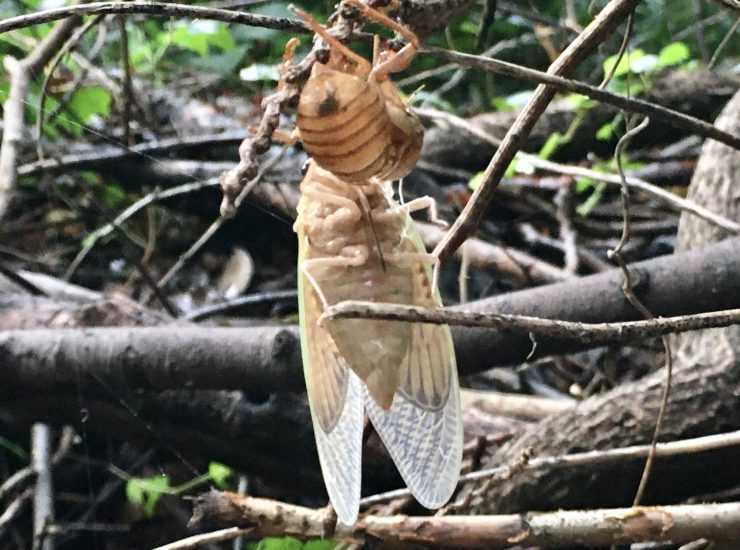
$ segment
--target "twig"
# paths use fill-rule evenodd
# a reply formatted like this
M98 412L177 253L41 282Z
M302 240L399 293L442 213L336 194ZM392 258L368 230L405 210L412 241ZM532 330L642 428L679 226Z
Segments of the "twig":
M740 25L740 15L738 17L733 25L726 35L717 47L707 65L707 69L712 69L716 63L718 59L720 54L724 48L730 41L732 37Z
M152 549L155 550L187 550L208 544L230 540L253 533L254 529L250 528L244 528L232 527L208 533L196 535Z
M554 198L554 202L556 206L556 216L560 226L559 233L563 243L564 257L564 269L568 274L573 275L577 273L579 266L579 257L576 232L572 222L572 216L573 210L571 186L566 184L561 186Z
M594 546L643 541L661 541L686 542L703 537L716 537L718 533L731 540L740 536L740 503L734 503L571 511L501 515L416 517L399 515L388 517L369 515L362 518L353 527L337 523L334 528L322 511L270 500L213 491L198 498L192 521L206 520L210 523L253 526L255 536L271 536L290 535L304 538L328 536L334 540L357 543L378 539L391 543L399 544L467 548L507 548L512 545L553 547Z
M710 211L701 205L680 197L648 182L632 176L624 176L624 180L618 174L608 174L576 166L570 166L543 159L533 155L519 151L516 155L516 159L521 159L537 168L575 177L585 177L595 180L621 186L623 181L630 187L639 190L657 202L674 210L688 212L733 234L740 234L740 223ZM500 147L501 141L482 129L461 118L449 113L431 109L417 109L418 114L445 121L462 129L483 140Z
M208 134L185 137L177 137L151 141L128 147L122 144L115 148L110 148L102 150L98 149L90 153L75 154L65 155L57 159L46 159L21 165L18 169L18 174L24 176L34 175L46 171L54 171L78 169L82 170L94 164L128 159L134 157L143 157L149 160L155 160L152 155L182 149L211 144L215 145L237 143L241 142L245 136L245 131L229 131L216 134Z
M71 263L64 275L63 280L69 280L82 262L99 240L114 232L116 225L120 226L132 216L143 208L153 203L166 198L196 191L208 186L217 186L219 183L217 179L213 179L206 181L200 181L181 185L164 191L156 190L148 194L135 202L128 207L111 222L92 232L87 238L83 247Z
M227 220L229 216L226 215L222 212L219 216L190 248L180 256L176 262L158 282L157 287L161 290L171 279L185 264L194 255L199 251L202 247ZM234 211L236 211L252 189L263 177L269 170L279 162L285 151L283 148L281 151L266 163L258 174L246 185L240 189L240 193L233 202Z
M614 154L620 178L622 182L621 191L621 202L623 218L623 231L619 242L615 248L608 251L608 257L616 261L623 275L622 291L625 297L646 320L654 320L654 315L637 296L634 291L632 277L622 252L630 237L629 196L629 187L626 181L622 164L622 152L627 146L633 137L646 128L650 122L649 118L645 118L641 123L627 132L618 142ZM666 379L660 406L658 413L650 451L648 454L639 485L633 501L633 506L637 506L641 500L652 470L658 438L662 428L669 398L672 379L673 363L672 354L669 341L665 335L660 335L665 351L666 357L665 361Z
M46 531L46 527L54 522L53 490L51 464L51 430L47 424L35 423L32 428L32 466L36 475L36 487L34 495L33 532L33 550L53 550L54 544L52 537Z
M42 133L45 111L45 103L48 91L48 87L55 70L63 58L69 51L75 47L91 27L95 25L101 20L103 16L99 16L88 21L83 25L79 27L59 51L51 62L43 82L39 96L39 103L37 108L36 125L37 155L41 161L44 157L42 139Z
M549 469L572 468L617 462L645 458L650 452L652 444L625 447L614 449L591 451L552 457L540 457L530 458L520 471L530 471L538 469ZM730 432L658 444L656 448L656 457L664 458L688 454L697 454L740 445L740 431ZM511 465L503 465L460 475L459 485L471 482L492 479L497 479L510 474ZM367 507L410 495L410 491L406 489L400 489L366 497L361 500L361 507Z
M695 330L728 326L740 323L740 309L735 309L681 316L614 323L584 323L499 313L484 313L469 311L361 301L345 301L328 307L319 320L328 321L335 319L360 318L491 328L507 332L576 340L586 343L621 342Z
M248 305L258 304L267 302L284 301L290 300L295 302L298 298L298 294L296 290L282 290L284 291L263 292L242 296L222 302L205 306L187 313L183 318L190 321L199 321L217 314L223 313Z
M68 6L46 10L4 19L0 23L0 34L13 30L67 18L71 16L119 14L125 15L142 14L158 17L187 17L195 19L207 19L299 33L306 33L311 32L301 21L279 18L244 12L192 5L140 1L135 3L99 2L84 5Z
M28 467L22 468L18 470L5 481L0 487L0 500L2 500L6 495L11 493L17 487L23 484L27 481L33 478L36 474L35 470L29 466Z
M554 96L557 89L551 86L539 85L527 105L520 113L504 138L485 171L481 182L468 203L444 239L434 250L434 255L441 259L448 257L467 237L476 227L480 218L486 210L496 188L509 164ZM611 0L603 10L557 59L550 67L549 72L560 75L569 74L592 51L611 34L623 19L633 11L639 0Z
M599 89L604 90L612 79L627 49L632 33L634 18L634 10L628 17L625 32L620 47L608 74L605 77L598 87Z
M18 148L23 138L26 98L29 85L33 76L41 71L71 34L79 23L79 18L73 17L58 24L39 44L33 51L20 61L8 55L2 59L10 77L10 88L7 99L3 107L3 127L2 144L0 148L0 219L2 219L8 207L17 179ZM72 6L71 9L86 6ZM5 21L0 21L1 27Z
M126 17L123 15L116 16L119 32L119 44L123 74L122 90L123 94L122 118L121 123L123 130L123 143L128 146L132 144L131 140L130 127L131 105L133 100L132 83L132 68L129 57L128 34L126 28Z
M740 149L740 136L732 134L698 118L643 100L625 97L581 82L562 77L556 74L546 73L501 60L430 47L424 47L421 52L436 58L487 71L532 81L563 91L575 92L604 103L609 104L629 112L645 115L675 127L686 129L698 135L711 138L731 146L736 149Z

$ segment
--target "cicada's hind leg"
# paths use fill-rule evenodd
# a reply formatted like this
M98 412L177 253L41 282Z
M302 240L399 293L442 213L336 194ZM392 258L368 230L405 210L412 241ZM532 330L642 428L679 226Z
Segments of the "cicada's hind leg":
M429 196L422 196L394 207L391 210L391 212L404 212L408 214L423 210L429 210L429 220L430 222L443 227L449 227L449 223L438 217L438 212L437 201L433 198Z
M368 258L367 250L363 247L357 247L355 256L343 256L320 258L314 258L304 259L301 263L301 270L314 289L321 302L324 309L329 307L328 301L317 280L311 271L320 268L326 268L337 267L341 268L356 267L364 264Z
M383 13L365 4L359 0L345 0L345 3L361 11L364 17L377 22L387 27L401 35L407 40L407 44L399 51L393 55L381 60L375 62L371 74L379 76L399 72L407 68L416 54L420 46L418 37L409 29L395 21ZM374 60L380 58L376 49L374 53ZM374 47L378 48L378 42L376 42Z
M331 48L337 51L357 66L360 71L365 74L369 73L371 69L370 63L365 59L354 52L333 36L314 18L306 12L292 5L288 6L295 14L299 16L314 33L319 35Z

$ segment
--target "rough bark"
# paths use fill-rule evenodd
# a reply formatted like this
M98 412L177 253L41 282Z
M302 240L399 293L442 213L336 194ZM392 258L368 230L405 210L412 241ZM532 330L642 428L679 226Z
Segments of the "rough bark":
M594 138L598 129L614 118L618 111L609 105L599 104L589 110L585 116L567 100L560 100L552 103L546 112L537 122L527 140L524 150L534 152L540 150L549 136L556 132L565 133L577 121L577 126L571 140L559 148L554 157L560 159L583 159L588 151L607 156L613 151L614 141L601 141ZM707 120L716 115L717 108L727 101L740 85L740 79L706 71L690 72L670 72L657 81L643 99ZM483 170L494 151L491 145L459 129L435 127L426 132L422 157L422 161L448 168L460 168L472 171ZM516 117L518 112L496 112L483 114L471 118L471 123L501 140ZM633 146L637 148L648 144L674 142L685 134L662 123L653 122L648 129L635 138Z
M571 410L542 421L520 437L483 459L483 466L493 466L519 459L526 450L536 455L559 455L590 449L604 449L650 442L666 373L661 370L645 379L621 386L605 394L586 400ZM676 338L672 347L675 358L675 374L661 442L740 429L740 326L685 334ZM633 498L643 465L642 460L613 467L584 468L565 472L534 472L486 487L482 485L468 489L478 493L462 511L484 513L524 510L625 505ZM695 456L657 461L647 490L646 501L667 503L740 485L740 449L735 448ZM709 140L705 146L690 189L690 198L732 219L740 219L737 178L740 173L740 153ZM679 232L681 250L697 248L724 235L700 220L683 215ZM725 129L737 131L740 126L740 96L739 92L726 107L717 124Z
M298 328L290 325L240 328L218 328L180 324L172 326L97 328L75 331L67 329L11 330L0 333L0 376L6 383L0 385L0 395L19 395L65 388L100 393L99 378L119 388L159 391L170 389L235 389L263 395L277 390L302 389L302 383ZM703 249L632 264L631 270L639 284L635 291L656 315L669 316L740 307L740 236ZM616 269L573 281L531 289L466 304L463 309L509 313L585 322L604 322L636 319L637 315L620 292L621 276ZM516 364L532 358L583 349L585 344L561 339L539 337L534 355L530 338L525 334L457 327L453 332L461 374L477 372L496 366ZM55 326L86 326L91 323L74 320L123 320L128 313L115 309L110 313L91 307L89 311L81 313L41 313L59 322ZM40 311L29 305L31 313Z

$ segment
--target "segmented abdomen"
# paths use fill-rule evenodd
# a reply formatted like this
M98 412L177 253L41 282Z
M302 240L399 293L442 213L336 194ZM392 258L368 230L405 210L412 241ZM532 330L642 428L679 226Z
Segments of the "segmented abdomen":
M394 142L394 129L383 98L376 87L370 85L363 79L324 67L308 81L302 92L298 108L298 126L304 148L317 164L347 182L366 182L372 178L386 180L396 172L398 156Z

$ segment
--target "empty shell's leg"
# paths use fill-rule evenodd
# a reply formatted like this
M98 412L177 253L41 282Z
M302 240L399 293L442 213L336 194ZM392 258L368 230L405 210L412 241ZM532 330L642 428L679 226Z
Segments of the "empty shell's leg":
M365 4L359 0L344 0L346 4L350 5L362 12L365 17L384 25L404 37L408 42L399 52L385 60L378 63L374 66L371 74L378 75L385 75L401 71L408 67L420 46L418 38L411 30L398 23L386 15Z
M363 74L368 74L371 69L370 63L365 59L354 52L333 36L314 18L306 12L290 4L289 8L304 21L309 28L324 39L330 47L336 50L352 62L355 63Z

